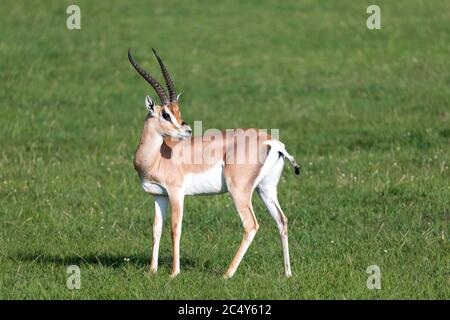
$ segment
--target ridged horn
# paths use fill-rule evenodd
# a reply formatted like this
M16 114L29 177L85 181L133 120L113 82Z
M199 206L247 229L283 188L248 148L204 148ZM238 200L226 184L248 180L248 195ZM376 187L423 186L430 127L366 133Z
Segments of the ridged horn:
M131 54L131 50L129 48L128 53L128 58L130 62L137 72L153 87L160 99L163 105L168 104L169 100L163 87L149 74L138 64L132 56Z
M154 53L157 59L159 64L165 81L168 89L169 93L170 102L177 102L177 96L175 87L173 82L168 71L165 66L162 60L154 48L151 49Z

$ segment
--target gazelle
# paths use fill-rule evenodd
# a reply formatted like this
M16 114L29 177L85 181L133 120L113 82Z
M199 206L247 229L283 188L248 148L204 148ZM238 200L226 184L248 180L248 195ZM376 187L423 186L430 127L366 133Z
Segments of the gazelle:
M172 80L162 60L153 48L168 90L168 97L162 86L136 62L128 49L129 61L139 74L153 87L161 101L159 106L147 95L144 103L148 111L141 137L134 159L134 166L140 178L143 189L154 197L153 249L150 268L152 272L157 272L160 240L165 213L169 202L171 209L171 220L173 253L172 278L180 272L180 238L182 226L184 196L191 195L229 193L243 223L244 237L224 277L232 277L259 228L252 206L252 194L255 189L278 226L282 244L285 272L286 277L291 276L288 241L287 219L282 210L277 198L277 185L283 168L284 158L288 159L294 167L296 175L300 173L300 168L293 158L286 150L283 144L260 130L252 129L238 129L212 137L207 135L192 137L192 131L189 125L182 120L177 94ZM250 160L252 153L257 153L258 161ZM254 133L253 143L249 142L250 133Z

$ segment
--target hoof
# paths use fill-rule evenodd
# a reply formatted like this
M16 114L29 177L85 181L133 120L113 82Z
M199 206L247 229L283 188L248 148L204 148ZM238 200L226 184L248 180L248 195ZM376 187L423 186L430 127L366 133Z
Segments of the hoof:
M228 279L232 278L234 274L230 273L231 272L226 272L223 276L222 278L224 279Z

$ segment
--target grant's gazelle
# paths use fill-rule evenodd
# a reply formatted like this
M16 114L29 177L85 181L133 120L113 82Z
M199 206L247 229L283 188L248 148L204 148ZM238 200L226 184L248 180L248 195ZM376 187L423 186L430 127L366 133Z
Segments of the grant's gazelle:
M182 226L184 196L189 195L214 194L229 192L242 221L244 230L243 239L224 277L232 277L259 228L252 206L252 194L255 189L278 226L282 244L286 277L291 276L288 243L287 219L282 210L277 197L277 187L282 171L285 157L293 166L297 175L301 169L281 142L274 139L263 130L251 129L233 129L214 136L208 135L192 137L192 131L189 125L183 121L176 91L172 80L163 62L155 50L153 50L160 66L168 91L168 96L162 86L135 61L129 49L128 54L129 60L138 73L153 87L161 101L159 106L147 95L145 99L145 104L148 111L139 144L134 157L134 166L141 180L143 189L154 197L153 249L151 264L151 272L157 272L159 245L165 213L169 202L171 209L171 218L173 253L172 277L180 273L180 238Z

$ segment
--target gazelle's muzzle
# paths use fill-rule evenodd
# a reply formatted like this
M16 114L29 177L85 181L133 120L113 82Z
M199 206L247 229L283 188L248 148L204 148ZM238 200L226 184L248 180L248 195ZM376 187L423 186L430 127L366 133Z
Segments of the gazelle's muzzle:
M192 130L190 126L189 125L185 125L181 127L179 132L178 135L179 138L184 140L190 138L192 135Z

